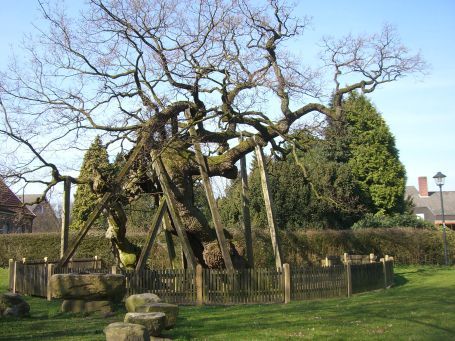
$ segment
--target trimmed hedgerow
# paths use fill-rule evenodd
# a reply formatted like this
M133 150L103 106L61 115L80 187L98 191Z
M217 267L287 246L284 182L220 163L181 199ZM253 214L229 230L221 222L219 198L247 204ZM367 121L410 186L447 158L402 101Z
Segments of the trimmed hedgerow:
M403 264L443 264L443 249L442 234L440 230L431 230L407 228L375 228L373 229L345 230L303 230L287 231L280 234L285 261L295 266L299 266L316 263L327 255L341 255L345 252L353 254L366 254L373 253L379 256L389 255L394 256L396 261ZM8 266L8 259L20 260L24 257L30 259L41 259L46 256L50 259L57 259L59 255L60 238L58 233L38 233L34 234L18 234L0 235L0 267ZM105 260L107 264L114 264L109 242L100 232L86 235L74 258L92 257L96 255ZM255 229L253 237L255 262L256 267L263 267L274 266L274 261L269 234L266 229L259 230ZM164 268L169 266L165 241L159 239L152 250L148 265L158 268ZM449 255L451 262L455 263L455 232L448 229L447 234ZM146 238L146 233L136 233L128 236L131 240L141 246ZM240 249L244 249L243 235L241 231L237 230L233 233L235 243ZM175 237L176 250L179 256L181 249Z

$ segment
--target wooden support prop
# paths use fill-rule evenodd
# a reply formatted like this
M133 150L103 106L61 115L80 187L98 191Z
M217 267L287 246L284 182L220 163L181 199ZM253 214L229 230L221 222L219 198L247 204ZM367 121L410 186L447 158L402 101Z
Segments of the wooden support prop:
M220 214L218 209L208 173L208 169L205 157L202 153L200 144L197 140L197 133L194 126L189 125L189 132L192 139L195 152L196 160L197 161L203 185L213 220L219 245L226 268L230 271L234 270L233 264L230 255L230 246L224 234L224 229L221 220ZM185 115L189 124L192 119L189 109L185 110Z
M63 183L64 184L63 199L62 214L61 231L61 240L60 257L63 257L64 253L68 247L69 223L70 225L70 205L71 183L71 179L66 177Z
M254 261L253 248L251 228L251 222L249 206L249 194L248 179L246 167L246 159L244 155L240 160L240 170L242 189L241 197L242 213L242 218L246 248L247 261L249 268L254 268Z
M195 270L197 262L192 249L187 235L182 222L178 213L178 209L174 198L171 189L169 179L164 166L160 158L156 152L152 151L152 162L154 170L157 174L166 199L168 208L173 222L178 235L181 241L182 246L187 262L188 266L193 270Z
M143 270L150 253L152 247L155 241L164 215L166 211L167 207L166 199L162 196L160 203L156 212L153 218L148 238L145 244L142 249L139 259L136 266L136 272L139 272Z
M106 206L115 193L109 192L104 194L101 200L99 201L83 226L76 237L71 246L66 249L64 253L59 260L58 267L61 267L67 264L70 259L74 254L88 231ZM122 168L117 176L114 181L114 188L122 183L123 180L133 163L136 159L142 148L145 142L146 138L144 136L137 144L129 158Z
M275 220L272 200L269 189L268 177L266 171L266 167L263 152L261 146L256 146L255 150L259 168L261 176L261 185L264 197L265 205L270 232L275 259L276 267L281 269L282 265L282 255L278 232Z
M174 243L172 237L171 228L171 224L168 210L166 210L166 212L163 218L163 222L165 237L170 264L170 265L172 269L176 269L177 267L177 262L175 248Z

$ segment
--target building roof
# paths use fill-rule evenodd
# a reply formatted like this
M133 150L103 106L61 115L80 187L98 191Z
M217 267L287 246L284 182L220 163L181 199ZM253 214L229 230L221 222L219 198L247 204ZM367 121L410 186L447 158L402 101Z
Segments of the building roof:
M42 194L24 194L24 195L20 197L21 201L25 203L31 203L35 202L38 198L42 196ZM31 205L27 205L25 206L29 207L32 213L38 204L35 203ZM43 202L47 202L47 200L48 199L44 198Z
M439 191L435 192L428 192L428 196L420 196L418 191L415 187L411 186L406 186L406 196L411 197L416 207L426 207L435 215L442 215L440 194ZM444 206L445 215L455 215L455 191L442 191Z
M21 200L17 197L5 183L0 177L0 206L4 208L22 208L22 204ZM30 215L34 216L34 214L29 208L25 208L25 209L24 213Z

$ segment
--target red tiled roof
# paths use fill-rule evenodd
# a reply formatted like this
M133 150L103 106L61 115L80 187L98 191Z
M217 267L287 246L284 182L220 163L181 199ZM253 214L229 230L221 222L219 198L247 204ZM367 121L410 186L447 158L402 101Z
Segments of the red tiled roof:
M14 207L12 208L22 207L22 203L20 199L13 193L0 177L0 206L5 207ZM26 214L35 215L27 208Z

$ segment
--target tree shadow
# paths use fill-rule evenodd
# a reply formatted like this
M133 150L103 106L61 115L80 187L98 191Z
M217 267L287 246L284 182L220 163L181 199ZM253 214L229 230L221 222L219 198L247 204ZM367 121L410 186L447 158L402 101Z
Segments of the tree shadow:
M393 287L399 287L405 285L410 281L403 276L398 274L394 274Z

